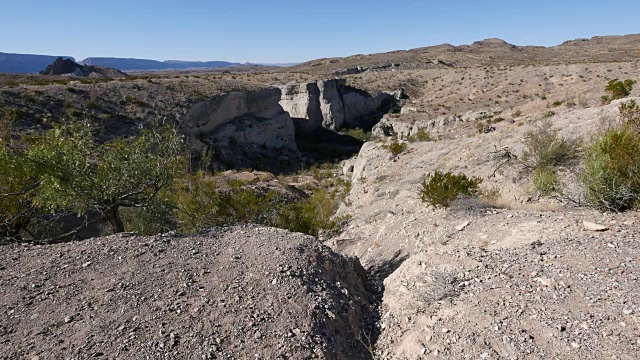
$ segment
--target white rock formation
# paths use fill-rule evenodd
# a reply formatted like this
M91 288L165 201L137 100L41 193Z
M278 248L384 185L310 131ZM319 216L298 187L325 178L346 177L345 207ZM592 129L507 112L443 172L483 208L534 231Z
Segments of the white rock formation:
M401 92L388 93L384 92L372 96L364 91L347 86L345 79L334 79L304 84L291 84L281 87L283 93L280 103L285 110L289 112L294 121L298 133L308 134L321 127L333 130L346 126L353 127L371 127L391 108L396 108Z

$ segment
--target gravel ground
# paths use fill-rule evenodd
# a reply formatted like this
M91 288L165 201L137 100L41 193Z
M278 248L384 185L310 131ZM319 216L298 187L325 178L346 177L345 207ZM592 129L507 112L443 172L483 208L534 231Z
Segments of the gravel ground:
M133 237L114 236L73 243L44 246L5 245L0 253L0 310L4 315L0 321L0 359L84 359L89 358L120 359L304 359L358 359L371 357L358 339L361 320L369 316L369 294L366 289L366 274L357 261L337 255L311 237L271 228L249 226L216 230L194 237Z

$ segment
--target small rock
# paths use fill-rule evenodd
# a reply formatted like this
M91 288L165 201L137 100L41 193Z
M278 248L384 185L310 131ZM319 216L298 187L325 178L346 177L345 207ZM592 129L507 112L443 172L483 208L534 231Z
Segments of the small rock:
M462 231L471 223L468 221L466 221L460 224L461 225L456 226L456 230L458 231Z
M542 278L539 277L534 279L534 280L538 281L543 285L547 287L554 288L555 288L557 284L555 280L547 278Z
M584 226L586 230L600 232L609 230L609 228L603 225L591 222L585 221L583 221L583 226Z
M70 322L74 321L74 316L67 316L66 318L65 316L64 322L67 323L72 323Z
M81 265L83 266L81 267L85 268L91 265L93 263L89 261L90 262L87 262Z

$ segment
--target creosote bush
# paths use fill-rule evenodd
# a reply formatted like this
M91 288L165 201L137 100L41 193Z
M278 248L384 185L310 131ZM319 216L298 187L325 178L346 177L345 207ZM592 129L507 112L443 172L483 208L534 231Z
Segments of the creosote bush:
M575 161L578 157L580 145L578 141L563 138L558 135L558 130L554 129L551 121L545 120L540 123L535 129L527 133L524 141L525 149L522 158L525 163L532 168L557 167L555 166L567 165Z
M604 134L593 139L585 151L585 169L581 177L582 182L585 188L585 197L588 203L599 210L620 212L640 207L640 134L628 125L618 129L611 129Z
M388 150L393 156L397 156L399 155L407 149L407 143L399 141L398 140L397 138L393 138L391 142L387 144L384 144L382 147Z
M174 214L178 221L180 230L184 232L197 232L207 228L243 223L254 223L278 227L315 236L324 231L334 231L345 218L334 218L334 215L348 192L350 184L345 181L337 180L330 186L316 188L308 198L291 199L274 190L264 191L250 187L239 181L230 181L223 185L218 183L219 179L202 171L185 177L177 181L172 193L175 206Z
M637 82L634 80L628 79L621 81L617 79L612 79L614 80L610 80L605 88L606 92L609 93L609 99L612 100L620 99L629 96L633 88L633 85Z
M408 137L406 141L413 142L424 142L433 141L435 140L430 132L422 128L419 128L414 135Z
M620 104L619 108L620 116L621 121L631 127L636 131L640 131L640 106L634 100L630 100L630 101Z
M555 169L551 167L543 167L534 169L532 176L532 181L535 188L541 196L549 196L556 192L560 192L560 186Z
M522 159L525 163L532 171L532 182L536 190L543 196L548 196L556 192L560 192L560 184L557 178L556 169L561 166L567 166L572 164L577 161L580 150L580 144L578 141L565 139L558 135L558 130L553 128L551 121L545 119L533 130L527 133L524 143L525 149Z
M452 202L461 196L476 196L479 192L479 186L482 182L482 179L478 177L468 178L464 173L456 174L449 172L444 173L439 171L435 171L424 176L419 191L420 199L424 202L426 202L435 207L449 207Z

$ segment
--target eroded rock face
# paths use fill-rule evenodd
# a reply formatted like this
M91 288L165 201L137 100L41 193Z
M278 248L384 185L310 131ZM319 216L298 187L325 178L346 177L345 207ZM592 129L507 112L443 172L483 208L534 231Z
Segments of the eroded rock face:
M397 107L400 99L397 93L382 93L372 96L366 92L346 85L346 79L332 79L312 83L287 85L282 88L283 94L280 103L284 109L290 113L296 124L296 129L299 134L308 134L322 127L333 130L339 129L343 127L359 128L370 128L390 109Z
M338 90L346 85L346 81L343 79L332 80L322 81L317 84L321 92L320 106L322 114L322 126L328 129L337 130L345 123L344 107L341 92Z
M257 169L278 169L287 168L289 162L298 156L295 140L295 129L291 117L279 104L281 93L280 89L273 88L264 90L235 92L217 95L206 101L197 104L187 112L182 123L182 129L189 139L195 153L213 153L215 163L221 168L251 167Z
M288 111L294 122L297 133L309 133L322 126L322 121L323 115L321 111L320 96L320 91L317 83L308 83L304 84L290 84L282 87L282 97L280 101L281 106Z

